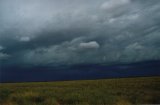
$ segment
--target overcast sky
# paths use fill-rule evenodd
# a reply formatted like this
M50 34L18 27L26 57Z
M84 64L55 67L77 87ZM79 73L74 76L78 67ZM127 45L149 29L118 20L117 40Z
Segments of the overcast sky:
M119 63L130 63L142 61L153 60L160 60L160 0L0 0L0 62L4 64L11 65L59 65L64 64L68 65L86 63L99 63L110 64L114 62Z

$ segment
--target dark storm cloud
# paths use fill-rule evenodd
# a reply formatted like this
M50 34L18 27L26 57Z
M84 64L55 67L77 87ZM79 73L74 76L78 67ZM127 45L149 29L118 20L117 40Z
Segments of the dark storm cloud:
M89 63L97 63L128 62L133 62L149 60L160 60L160 20L159 22L160 14L160 1L158 0L93 0L60 0L62 1L54 0L26 0L28 1L22 0L1 0L0 3L0 47L0 60L5 59L12 64L19 64L21 63L26 64L41 65L66 64Z

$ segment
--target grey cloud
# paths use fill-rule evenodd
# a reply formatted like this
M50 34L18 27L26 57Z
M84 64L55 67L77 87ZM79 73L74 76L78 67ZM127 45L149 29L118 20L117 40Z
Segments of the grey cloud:
M159 53L160 39L159 35L160 31L160 22L159 20L160 16L159 9L160 1L158 0L99 0L70 0L64 0L60 1L54 0L48 0L44 1L40 0L35 0L34 2L31 0L23 1L25 0L17 0L13 1L9 0L0 0L0 24L0 45L6 48L3 50L3 54L7 54L12 55L12 58L9 58L8 62L14 62L18 64L22 62L29 64L41 64L68 63L72 64L77 63L100 63L123 62L133 62L147 60L154 60L160 59ZM92 51L88 50L91 48Z
M24 36L26 37L22 37L21 36L20 41L25 42L26 42L30 41L30 37Z
M0 52L0 60L4 60L8 58L9 56L10 55Z
M5 48L2 46L0 46L0 50L3 50Z
M87 43L84 42L79 44L79 47L82 49L96 49L100 47L100 46L96 41L92 41L90 42L85 42Z
M116 16L120 15L125 12L126 12L126 9L127 11L129 4L130 6L131 0L119 0L117 3L117 0L108 0L102 4L100 8L105 11L106 11L106 13L110 14L112 16Z
M9 58L9 55L5 53L3 53L3 51L5 48L4 47L0 45L0 62L1 60L5 60L5 59Z
M143 49L143 46L136 42L137 43L134 43L130 45L129 44L126 48L127 51L128 49L135 50L139 50Z
M110 9L108 10L112 9L122 6L123 6L130 3L130 0L119 0L118 2L115 0L110 0L106 1L106 2L102 4L101 8L106 10Z
M47 48L38 48L34 50L31 50L25 53L22 58L24 58L20 61L22 61L33 64L42 64L40 65L47 64L61 64L59 63L68 64L72 64L83 63L94 60L94 62L97 61L93 58L92 60L90 57L88 59L84 59L84 58L86 56L91 56L96 53L98 52L91 49L95 49L99 48L99 44L97 42L93 41L86 43L82 42L84 41L83 38L79 37L81 38L77 38L69 42L67 41L63 43L60 45L54 45ZM90 52L89 49L92 50ZM87 49L88 49L88 50L84 50ZM33 59L34 57L34 61ZM81 45L83 46L80 46Z

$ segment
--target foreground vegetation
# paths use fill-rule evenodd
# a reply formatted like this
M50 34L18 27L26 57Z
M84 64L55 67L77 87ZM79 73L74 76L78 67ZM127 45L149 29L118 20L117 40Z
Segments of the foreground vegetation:
M128 78L114 79L94 80L74 81L54 82L50 82L18 83L4 83L0 84L0 105L122 105L143 104L156 104L160 103L160 77L140 77L136 78Z

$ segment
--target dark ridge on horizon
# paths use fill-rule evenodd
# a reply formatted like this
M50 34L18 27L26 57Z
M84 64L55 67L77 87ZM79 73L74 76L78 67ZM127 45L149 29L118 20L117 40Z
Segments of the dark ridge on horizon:
M134 78L143 78L147 77L145 78L150 77L160 77L160 75L152 75L148 76L135 76L121 77L114 77L106 78L102 78L88 79L79 79L67 80L69 79L63 80L57 80L51 81L53 80L45 81L25 81L11 82L7 81L9 82L0 82L1 84L14 83L32 83L37 82L35 83L48 82L58 82L71 81L82 81L80 80L84 81L82 80L86 81L84 80L88 81L92 80L90 81L94 80L98 80L111 79L122 79L129 78L127 79Z
M160 61L145 61L147 62L142 62L130 64L125 64L113 65L109 66L97 64L74 65L74 66L56 68L44 67L33 67L35 68L17 67L7 68L0 70L1 75L0 82L36 82L51 81L55 81L74 80L87 80L96 79L115 78L135 77L152 76L160 76Z

